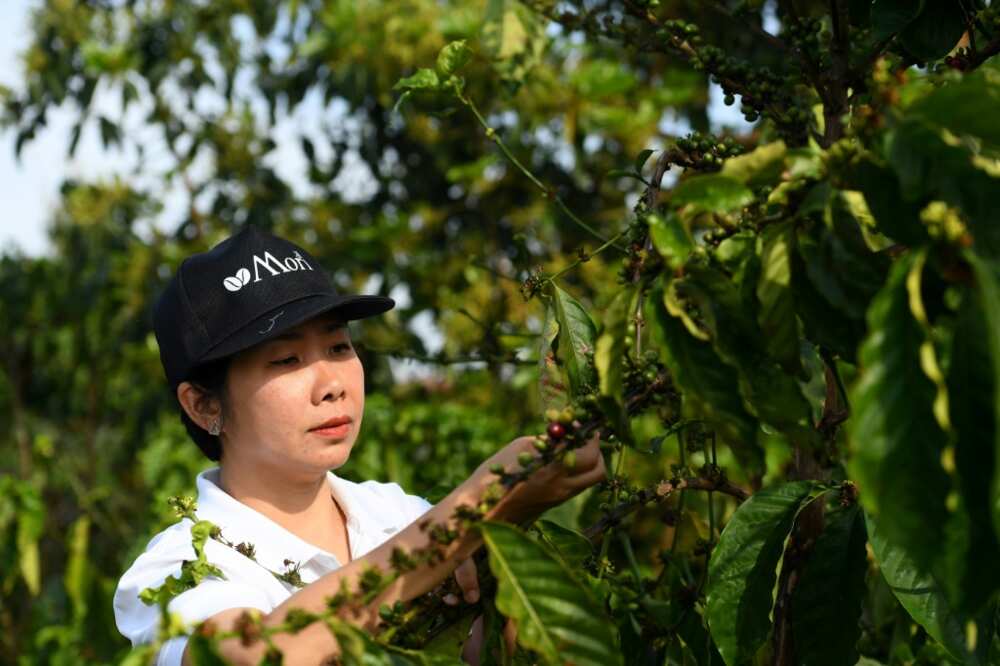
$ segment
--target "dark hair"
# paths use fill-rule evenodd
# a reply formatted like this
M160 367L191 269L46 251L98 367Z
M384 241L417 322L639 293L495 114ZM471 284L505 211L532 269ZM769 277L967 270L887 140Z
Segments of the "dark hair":
M201 390L205 398L215 398L220 402L224 419L229 413L226 391L227 378L231 357L226 357L197 366L190 374L186 380ZM212 435L192 420L178 402L182 421L189 435L206 457L213 461L219 461L222 454L221 437Z

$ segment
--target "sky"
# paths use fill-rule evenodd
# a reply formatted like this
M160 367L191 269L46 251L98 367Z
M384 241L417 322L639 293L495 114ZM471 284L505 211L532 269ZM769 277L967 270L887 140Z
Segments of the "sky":
M117 175L128 176L137 160L137 155L117 150L104 151L94 123L90 123L83 132L75 156L69 159L66 150L74 113L68 109L58 109L49 115L48 126L23 148L20 159L14 157L14 132L0 132L0 202L6 215L0 219L0 254L16 251L32 256L44 255L48 248L46 227L57 205L59 185L67 178L97 178ZM320 116L337 116L336 109L327 109L325 115L320 104L305 103L292 118L285 119L275 130L277 149L270 155L277 170L295 189L308 187L304 159L298 149L298 132L312 127L318 135ZM29 43L30 10L39 0L0 0L0 84L16 89L20 87L20 54ZM745 124L737 108L723 106L721 90L714 85L709 113L713 123L746 128ZM159 223L168 226L179 220L186 201L180 191L168 191L164 198L165 208ZM124 120L125 131L133 136L144 131L141 109L135 107ZM101 95L100 88L95 96L98 105L112 118L119 118L112 95ZM667 113L661 126L664 131L676 134L688 131L684 123L678 123ZM146 145L154 148L145 155L144 167L156 158L156 144L163 142L151 135ZM364 189L364 174L355 169L346 180ZM345 163L360 162L347 155Z
M55 201L58 188L63 176L69 169L80 169L79 159L77 165L67 164L58 134L66 135L66 118L55 119L55 131L45 132L39 140L25 147L20 165L13 157L15 136L10 132L0 133L0 201L6 214L0 222L0 253L14 245L28 254L35 255L43 252L46 247L45 221ZM18 53L28 44L28 8L32 3L27 0L4 0L0 5L0 84L13 88L17 86L20 71Z

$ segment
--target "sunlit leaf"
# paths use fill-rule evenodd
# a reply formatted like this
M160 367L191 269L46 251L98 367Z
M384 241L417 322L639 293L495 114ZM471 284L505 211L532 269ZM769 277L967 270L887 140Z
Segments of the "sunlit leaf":
M471 50L467 45L465 40L461 40L452 42L443 47L438 56L436 66L438 71L442 76L447 77L458 73L470 59L472 54Z
M869 333L860 350L861 375L849 395L853 413L848 425L852 449L849 465L851 476L859 485L861 498L866 508L879 516L881 528L887 538L905 548L921 567L929 567L940 547L938 536L925 528L928 524L943 525L949 519L944 500L950 489L950 481L940 461L947 438L932 413L936 392L934 384L921 369L921 347L925 342L924 330L911 314L906 279L919 256L911 254L895 263L888 282L872 303L868 317Z
M882 528L885 520L876 521L866 511L865 516L868 538L880 570L893 593L912 618L926 630L928 634L940 643L958 660L971 664L977 663L971 654L967 654L962 620L949 605L937 581L914 561L905 549L889 539Z
M791 262L792 245L794 238L791 223L767 226L760 238L762 271L757 286L757 297L761 305L758 315L758 322L764 335L765 346L769 353L780 362L787 372L794 374L800 370L800 343L791 286L792 277Z
M688 205L695 210L713 212L724 212L741 207L753 201L753 194L750 189L735 179L717 174L709 174L692 177L683 181L673 190L671 197L671 203L678 207Z
M646 217L646 221L649 227L649 234L655 248L663 258L669 268L675 269L683 265L694 248L694 244L688 231L674 212L670 211L664 215L652 214Z
M771 624L772 593L785 542L801 504L817 487L813 482L800 481L758 491L738 507L721 534L710 559L706 594L708 623L717 646L726 663L734 666L751 660L770 632Z
M517 620L518 641L538 653L546 664L561 665L568 662L582 666L603 666L621 663L621 654L616 647L617 639L613 631L613 623L606 617L597 601L582 584L578 582L562 562L514 526L506 523L484 522L479 527L489 554L490 567L498 582L497 607L507 616Z
M550 292L557 321L559 325L559 354L566 365L567 374L573 395L581 395L589 387L593 387L596 379L592 357L595 352L596 327L584 307L566 291L553 284Z

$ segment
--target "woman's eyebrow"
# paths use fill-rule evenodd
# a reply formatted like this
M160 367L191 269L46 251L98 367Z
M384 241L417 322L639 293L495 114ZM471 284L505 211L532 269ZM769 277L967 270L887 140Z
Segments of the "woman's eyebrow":
M276 335L265 342L275 342L282 341L299 340L303 338L302 332L292 330ZM324 325L323 332L328 333L333 333L341 331L347 331L347 327L345 323L338 321L332 321Z

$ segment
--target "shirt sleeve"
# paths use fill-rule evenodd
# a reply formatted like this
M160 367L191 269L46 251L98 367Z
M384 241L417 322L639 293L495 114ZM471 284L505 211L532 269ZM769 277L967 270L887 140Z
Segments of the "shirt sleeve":
M416 520L434 506L423 497L407 494L399 484L394 482L386 482L366 481L362 485L366 486L380 497L382 506L391 511L396 528L401 529Z
M403 508L406 524L411 523L424 514L434 505L421 496L407 494L399 484L393 482L388 484L391 488L391 493L398 496Z
M157 605L147 605L138 596L146 588L159 586L169 575L179 575L183 561L194 559L195 555L188 536L186 544L172 534L153 540L121 578L114 596L114 612L118 630L136 646L152 642L157 638L160 622L160 611ZM180 594L169 602L167 611L178 615L189 628L225 609L245 607L256 608L267 614L272 608L263 591L241 582L208 577L196 586ZM160 650L156 662L158 666L180 666L187 639L182 636L166 642Z

